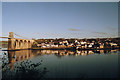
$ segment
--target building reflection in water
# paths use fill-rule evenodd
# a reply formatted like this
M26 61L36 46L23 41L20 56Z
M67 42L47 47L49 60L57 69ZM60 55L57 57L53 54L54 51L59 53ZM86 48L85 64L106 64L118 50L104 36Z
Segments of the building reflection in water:
M11 69L13 69L14 63L18 62L16 61L21 61L29 59L33 57L34 55L31 50L23 50L19 51L8 51L8 55L9 65Z
M18 51L8 51L8 55L9 65L12 70L15 62L16 64L17 60L18 62L21 61L33 58L34 56L43 55L55 55L60 58L60 57L65 56L85 56L95 54L104 54L102 53L106 54L113 53L113 52L117 52L119 50L94 50L96 51L90 50L85 50L77 51L79 50L75 51L63 50L22 50Z
M8 55L5 56L8 56L8 60L9 64L3 63L7 65L2 66L2 79L5 80L9 80L7 79L14 80L20 79L18 80L25 79L40 79L38 80L44 79L45 74L48 72L47 68L45 67L44 66L39 69L36 67L40 67L41 63L42 65L42 60L38 60L40 61L35 63L33 62L31 61L33 60L27 60L34 57L34 55L31 50L23 50L19 51L8 51Z

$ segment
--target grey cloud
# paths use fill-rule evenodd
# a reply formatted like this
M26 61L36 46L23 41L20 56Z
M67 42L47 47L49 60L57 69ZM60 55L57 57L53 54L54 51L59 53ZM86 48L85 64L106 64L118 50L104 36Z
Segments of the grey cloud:
M112 30L118 30L118 28L114 27L107 27L107 29Z
M107 35L109 33L103 32L92 32L98 34Z
M80 29L69 28L69 31L80 31Z

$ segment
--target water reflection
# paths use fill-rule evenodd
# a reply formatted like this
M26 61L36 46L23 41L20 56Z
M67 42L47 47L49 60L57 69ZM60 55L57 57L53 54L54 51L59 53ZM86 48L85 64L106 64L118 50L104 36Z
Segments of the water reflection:
M8 51L8 59L10 68L13 69L14 62L15 64L18 60L18 62L24 60L31 58L34 56L31 50L23 50L19 51Z
M47 68L45 67L41 69L37 69L37 66L38 68L41 64L41 62L35 63L31 62L33 61L28 60L26 61L22 61L19 63L17 63L15 64L13 69L11 70L9 66L4 66L4 68L2 70L2 80L8 80L8 79L12 80L16 80L17 78L17 80L26 79L44 79L44 75L48 72Z
M54 68L57 69L55 66L57 66L59 64L59 59L57 59L54 56L56 56L57 58L61 58L65 56L88 56L88 55L94 55L95 54L96 55L97 54L97 55L100 55L103 54L103 55L111 55L111 53L114 53L114 54L117 53L117 51L120 51L116 49L116 50L81 50L81 51L79 51L77 50L77 51L69 51L69 50L20 50L20 51L8 51L8 52L3 52L3 78L5 78L2 80L9 78L11 76L12 73L12 78L15 78L18 77L18 75L21 75L21 76L19 76L20 78L26 77L27 79L28 77L25 76L25 75L28 75L31 76L32 73L34 73L35 75L32 76L36 77L36 78L39 77L40 78L40 75L42 75L43 76L43 74L45 75L47 71L51 71L50 76L52 73L54 75L59 76L54 73ZM87 59L86 58L83 58L81 57L81 58L79 58L78 57L73 59L73 58L70 58L69 59L67 58L66 59L64 58L64 60L60 64L64 64L59 66L61 66L61 69L63 67L63 70L62 71L66 71L64 69L68 69L68 73L67 72L65 72L65 75L67 75L68 73L70 73L69 71L76 73L76 76L79 75L79 78L80 78L80 74L84 74L81 71L78 70L81 70L82 68L86 67L86 65L90 65L88 64L89 63L89 60L91 60L91 59L89 59L90 57L89 58L87 57ZM31 59L35 59L36 57L43 56L43 58L44 60L41 59L38 59L38 61L35 63L31 61ZM55 58L54 62L51 63L49 62L50 59L52 61L51 57L50 56L47 57L48 59L44 59L45 58L44 55L53 55L52 58ZM45 66L42 69L40 69L40 66L41 66L42 60L44 64L44 60L46 60L46 63L45 63L46 66ZM63 75L63 72L61 72L61 70L59 70L60 68L58 68L58 72L57 73L59 73L60 75ZM90 62L93 62L92 64L93 64L93 66L91 66L91 67L94 67L94 65L96 65L97 63L94 63L94 60ZM84 65L82 61L85 61L88 60L88 63L85 63ZM54 65L53 68L49 66L52 64L53 65ZM71 66L70 68L69 66L65 65L66 63ZM69 60L71 62L73 61L73 63L69 63ZM96 60L94 56L92 59L95 59ZM71 68L75 70L71 70ZM82 60L79 60L79 59L82 59ZM99 63L99 66L101 63ZM88 75L87 73L84 73ZM98 60L99 62L100 60ZM75 66L76 64L77 66ZM49 69L47 67L49 67ZM68 66L69 68L67 68ZM76 67L78 67L77 69ZM39 74L39 75L36 75ZM80 61L78 62L78 61ZM46 67L46 66L48 66ZM82 67L80 68L80 67ZM23 74L25 74L23 75ZM69 76L69 77L71 77ZM6 77L8 77L6 78ZM40 57L41 58L41 57ZM102 59L102 58L101 58ZM62 60L62 59L61 59ZM47 61L48 60L48 61ZM71 60L71 61L70 60ZM102 60L101 60L102 61ZM73 65L74 64L74 65ZM81 64L82 64L82 65ZM38 68L39 67L39 68ZM90 68L90 67L89 67ZM51 69L50 69L51 68ZM39 69L39 70L38 70ZM70 70L69 70L70 69ZM89 69L90 70L90 69ZM57 70L56 71L57 71ZM76 71L76 72L75 72ZM78 71L78 72L77 72ZM83 71L84 72L84 71ZM80 73L81 72L81 73ZM29 73L29 74L28 74ZM37 74L36 74L37 73ZM72 73L71 73L72 74ZM78 74L79 73L79 74ZM6 76L7 75L7 76ZM78 77L77 78L78 78Z
M2 80L9 80L7 79L13 80L20 79L20 80L24 78L27 79L35 79L33 78L37 79L35 78L39 79L43 79L45 74L49 71L46 69L48 68L44 67L41 69L37 69L37 67L40 67L43 61L44 60L40 60L36 63L32 62L33 61L29 60L35 56L32 52L31 50L23 50L19 51L9 51L6 53L7 52L3 52L3 56L2 61L3 61L2 68Z
M59 57L66 56L72 56L70 55L77 56L81 56L79 55L84 56L85 56L93 54L104 54L102 53L106 54L115 53L120 50L116 49L114 50L85 50L77 51L79 50L75 51L63 50L36 50L32 51L33 54L40 55L51 55L51 54L55 55Z
M95 54L104 54L102 53L106 54L115 53L119 50L117 49L115 50L85 50L77 51L79 50L75 51L63 50L27 50L13 51L8 51L7 53L3 52L5 53L3 54L8 56L8 60L9 61L3 62L6 63L4 64L9 63L10 68L13 69L14 64L17 62L25 60L30 59L36 56L41 55L55 55L60 58L60 57L65 56L85 56ZM7 60L7 59L2 60L4 61Z

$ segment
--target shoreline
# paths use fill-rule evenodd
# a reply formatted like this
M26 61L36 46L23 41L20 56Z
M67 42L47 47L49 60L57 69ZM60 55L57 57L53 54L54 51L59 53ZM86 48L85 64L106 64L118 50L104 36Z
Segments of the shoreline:
M76 49L76 47L68 47L64 48L37 48L25 49L21 49L9 50L0 50L3 51L14 51L27 50L69 50L73 51L78 50L78 51L85 50L112 50L119 49L120 51L120 47L114 48L80 48Z

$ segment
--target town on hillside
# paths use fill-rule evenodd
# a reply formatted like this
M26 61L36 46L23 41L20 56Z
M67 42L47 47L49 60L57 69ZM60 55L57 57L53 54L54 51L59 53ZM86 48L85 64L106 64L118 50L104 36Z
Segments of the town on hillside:
M120 47L120 38L118 37L116 38L98 38L94 39L96 38L90 39L85 39L87 38L83 39L79 39L75 38L68 39L62 38L56 39L58 38L54 39L33 39L36 41L33 45L33 47L32 45L33 49L69 49L67 50L71 49L74 50L72 49L82 50L87 49L85 50L96 49L119 49Z

